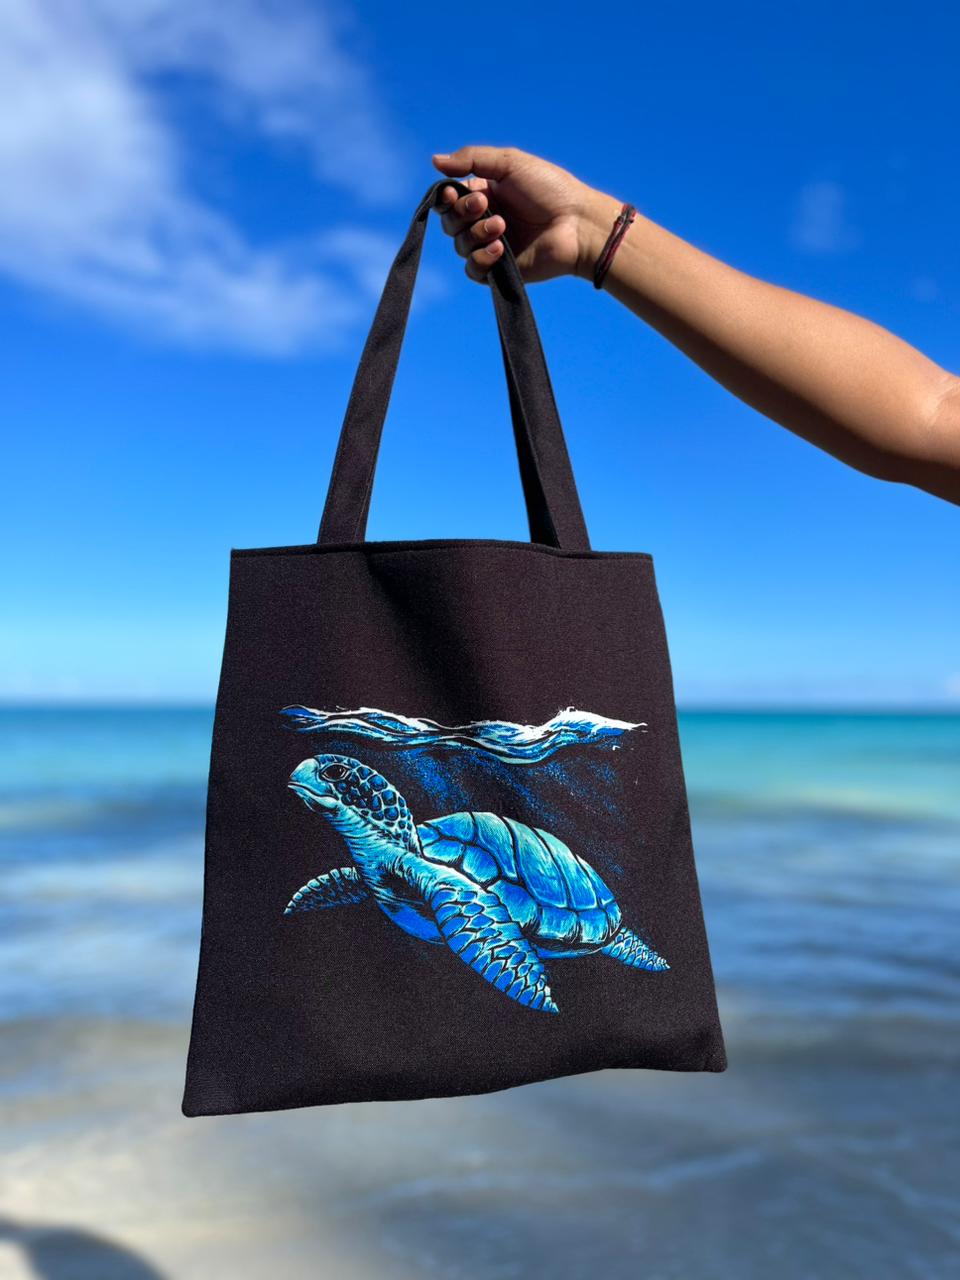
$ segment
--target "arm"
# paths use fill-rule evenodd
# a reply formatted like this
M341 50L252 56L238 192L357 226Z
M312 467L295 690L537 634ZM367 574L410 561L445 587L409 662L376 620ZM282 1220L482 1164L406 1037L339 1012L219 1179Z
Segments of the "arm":
M843 310L755 278L716 260L638 213L615 257L602 287L646 321L739 398L793 432L867 474L913 485L960 505L960 380L878 325ZM453 188L446 189L444 223L467 262L467 274L480 281L503 250L499 237L507 230L525 280L533 282L568 273L587 280L622 203L545 161L514 149L467 147L449 156L435 155L434 164L449 177L472 173L473 194L457 199Z

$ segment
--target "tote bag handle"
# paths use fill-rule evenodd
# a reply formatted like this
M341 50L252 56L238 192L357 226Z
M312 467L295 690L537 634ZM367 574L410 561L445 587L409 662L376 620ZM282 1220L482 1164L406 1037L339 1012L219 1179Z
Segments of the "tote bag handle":
M533 315L514 255L504 236L504 251L489 276L510 398L512 420L532 541L567 550L590 550L590 546L548 371ZM451 178L432 183L420 204L389 273L361 358L344 418L318 537L319 544L363 542L379 447L409 311L429 213L444 187L453 186L463 195L471 189Z

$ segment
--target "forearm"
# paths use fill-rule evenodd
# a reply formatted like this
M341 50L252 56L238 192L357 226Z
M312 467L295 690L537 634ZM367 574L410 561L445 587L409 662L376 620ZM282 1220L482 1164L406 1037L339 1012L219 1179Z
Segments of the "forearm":
M884 329L851 313L749 276L721 262L638 214L614 259L603 287L656 329L738 397L802 437L868 474L909 483L960 503L960 380ZM621 203L597 192L585 214L578 274L589 275Z

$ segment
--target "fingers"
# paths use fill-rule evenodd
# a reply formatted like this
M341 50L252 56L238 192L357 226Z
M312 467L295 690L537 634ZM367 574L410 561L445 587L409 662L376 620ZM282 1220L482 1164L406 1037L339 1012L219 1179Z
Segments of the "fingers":
M473 188L468 195L458 196L454 187L446 187L441 191L440 204L445 210L442 215L442 225L445 232L453 237L459 235L464 229L486 213L489 206L489 199L486 189L486 183L481 179L475 179L468 184Z
M468 256L465 267L465 273L471 279L480 283L485 283L489 271L502 255L503 251L503 244L502 240L496 240L489 245L475 251Z
M502 240L496 239L481 248L475 249L468 255L465 270L468 277L479 282L484 282L487 274L491 268L503 254L504 248Z
M453 237L458 254L466 259L466 275L477 282L484 282L489 270L505 251L501 238L507 228L502 216L490 213L490 197L498 182L508 175L516 152L508 148L469 146L450 154L438 153L432 157L434 166L447 176L464 178L468 174L476 175L467 180L470 194L459 196L453 187L443 188L438 202L443 210L442 223L445 232Z
M459 177L472 173L484 178L502 179L510 173L516 154L515 149L473 145L460 148L453 153L435 153L431 161L438 170L448 176Z
M475 222L457 235L454 242L458 254L463 258L472 257L482 249L487 254L487 259L498 256L502 249L499 237L503 235L506 229L505 219L498 215L492 215Z
M441 190L439 203L446 210L442 215L442 224L445 232L453 237L457 254L467 259L466 272L471 279L482 281L485 275L504 252L501 238L507 228L503 217L489 212L488 186L485 180L477 178L470 181L469 185L473 188L467 195L459 196L454 188L450 187Z

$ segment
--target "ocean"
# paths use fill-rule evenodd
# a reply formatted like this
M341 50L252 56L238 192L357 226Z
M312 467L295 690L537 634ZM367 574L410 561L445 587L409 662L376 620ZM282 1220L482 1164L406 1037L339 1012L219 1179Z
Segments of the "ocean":
M649 1280L954 1277L960 1273L960 955L960 714L687 712L680 721L701 886L730 1059L729 1072L713 1078L612 1071L483 1097L185 1121L179 1103L199 933L204 797L212 714L208 709L19 708L0 709L0 1004L4 1050L0 1064L0 1279L106 1280L304 1277L580 1280L592 1273Z

